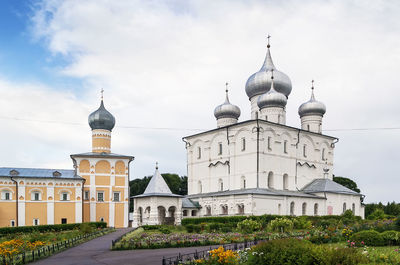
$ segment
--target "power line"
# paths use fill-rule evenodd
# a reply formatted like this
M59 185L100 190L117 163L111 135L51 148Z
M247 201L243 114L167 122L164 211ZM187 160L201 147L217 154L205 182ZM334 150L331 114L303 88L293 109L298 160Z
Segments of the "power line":
M135 126L120 125L116 128L131 129L156 130L161 130L184 131L207 131L211 128L190 128L168 127L157 127ZM31 119L15 117L8 117L0 116L0 119L7 120L30 122L46 123L53 124L61 124L79 126L87 126L87 123L68 122L64 121L44 120ZM332 132L341 131L367 131L390 130L400 130L400 127L371 127L367 128L348 128L330 129L326 129L322 131L328 132L328 131Z

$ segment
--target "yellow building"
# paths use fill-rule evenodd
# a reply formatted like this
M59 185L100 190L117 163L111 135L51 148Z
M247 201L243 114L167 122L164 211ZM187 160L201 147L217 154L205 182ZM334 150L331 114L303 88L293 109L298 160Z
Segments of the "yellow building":
M115 117L105 109L102 99L99 109L89 115L89 124L92 130L92 152L71 155L73 162L74 170L22 168L0 168L0 227L9 226L21 226L68 223L76 223L94 221L104 221L113 227L128 227L129 195L129 164L134 157L111 153L111 132L115 125Z

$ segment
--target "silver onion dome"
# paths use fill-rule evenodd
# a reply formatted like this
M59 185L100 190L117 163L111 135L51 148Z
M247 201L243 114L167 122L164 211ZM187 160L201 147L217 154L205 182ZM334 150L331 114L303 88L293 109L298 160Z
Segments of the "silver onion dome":
M104 104L102 99L101 102L100 106L97 110L90 114L88 118L89 126L90 126L92 130L97 129L102 129L111 131L114 128L115 124L115 119L113 115L108 111L105 109Z
M226 98L224 103L220 105L217 106L214 111L214 115L217 120L223 118L231 118L238 119L240 116L241 112L239 107L230 103L228 95L228 89L226 89Z
M301 117L309 115L316 115L323 116L326 112L326 107L323 103L316 100L314 94L314 87L312 84L312 91L310 100L300 105L298 112L300 116Z
M275 90L283 94L287 97L290 95L292 88L291 80L286 74L276 69L273 63L270 51L270 44L267 45L268 50L263 64L260 70L249 77L246 83L245 89L247 95L249 99L257 95L260 95L270 90L271 84L271 70L274 70L274 76Z
M274 77L272 74L271 79L271 85L270 90L266 93L265 93L258 97L257 104L260 109L266 108L269 107L278 107L285 108L286 104L287 104L287 100L286 96L281 93L276 91L274 87Z

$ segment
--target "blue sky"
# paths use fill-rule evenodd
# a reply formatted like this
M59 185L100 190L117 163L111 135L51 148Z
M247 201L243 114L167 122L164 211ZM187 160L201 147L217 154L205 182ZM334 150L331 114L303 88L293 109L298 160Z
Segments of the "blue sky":
M265 56L266 35L271 34L272 56L276 67L291 78L293 89L287 103L287 125L300 127L297 107L309 98L310 80L315 79L316 97L328 106L323 125L325 133L341 138L335 149L335 174L350 177L358 183L367 201L400 201L397 184L400 170L400 153L399 130L354 131L347 129L393 127L400 127L398 116L400 112L398 82L398 70L400 66L400 4L397 0L331 1L303 0L276 1L184 0L165 1L119 0L83 0L79 1L45 0L30 1L4 0L0 2L0 120L4 129L0 131L0 145L2 166L64 168L72 168L69 154L90 151L90 129L87 123L87 116L98 107L101 87L105 89L105 105L116 117L117 125L113 132L112 152L136 156L131 166L133 179L153 174L155 161L159 161L161 171L186 175L186 151L181 138L199 129L215 129L214 108L224 100L224 83L230 82L230 100L241 108L242 114L240 121L250 118L250 105L243 88L248 77L260 68ZM150 128L174 128L168 130Z

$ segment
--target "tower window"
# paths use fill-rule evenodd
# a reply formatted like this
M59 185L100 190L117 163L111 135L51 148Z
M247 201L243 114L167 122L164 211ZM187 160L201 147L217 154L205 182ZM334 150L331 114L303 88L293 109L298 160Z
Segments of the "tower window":
M246 147L246 139L244 138L242 138L242 146L241 151L245 151Z
M306 157L307 157L307 146L305 145L303 145L303 156Z
M267 147L270 152L272 150L271 145L271 138L272 137L268 136L267 141Z
M326 160L325 155L325 148L323 148L322 151L322 160L325 161Z
M199 160L201 157L201 147L198 147L198 148L197 152L198 150L197 157Z
M219 146L218 151L218 155L222 155L222 143L219 143L218 146Z
M284 143L284 153L287 154L287 140L285 140Z

